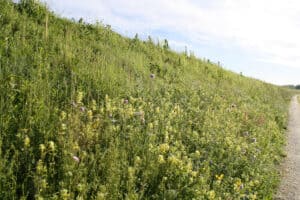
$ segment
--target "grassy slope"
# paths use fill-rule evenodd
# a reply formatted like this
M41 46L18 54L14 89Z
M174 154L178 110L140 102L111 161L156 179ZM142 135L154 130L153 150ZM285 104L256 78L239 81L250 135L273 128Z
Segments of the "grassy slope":
M17 6L6 0L0 0L0 160L0 196L4 199L43 197L57 199L81 198L100 199L213 199L220 197L224 199L240 199L271 198L279 177L275 168L282 152L287 105L290 95L287 90L255 80L244 77L222 69L211 63L183 54L175 53L150 41L144 42L133 39L125 38L114 32L107 26L76 23L56 16L37 4L25 1ZM150 78L150 74L155 74L155 78Z

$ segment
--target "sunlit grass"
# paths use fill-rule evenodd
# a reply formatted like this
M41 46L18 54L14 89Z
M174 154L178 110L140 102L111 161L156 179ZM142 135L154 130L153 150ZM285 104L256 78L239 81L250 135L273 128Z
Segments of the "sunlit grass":
M277 164L281 158L286 122L287 106L292 92L282 88L244 77L222 69L210 62L197 59L184 53L179 54L172 51L164 44L155 44L152 40L144 41L122 37L103 24L90 25L60 18L49 12L42 6L31 1L22 1L18 5L4 0L0 0L0 174L0 198L5 199L175 199L270 199L278 182Z

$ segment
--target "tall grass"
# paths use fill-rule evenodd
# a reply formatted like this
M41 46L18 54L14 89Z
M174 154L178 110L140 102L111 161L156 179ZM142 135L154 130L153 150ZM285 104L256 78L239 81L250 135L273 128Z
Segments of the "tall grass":
M271 199L278 180L276 165L281 159L287 106L291 93L285 89L242 76L220 68L215 64L181 53L175 53L164 45L154 44L152 40L146 41L126 38L112 31L110 27L99 23L94 25L63 19L48 11L46 7L32 0L23 0L17 5L8 0L0 0L0 195L2 199L187 199Z

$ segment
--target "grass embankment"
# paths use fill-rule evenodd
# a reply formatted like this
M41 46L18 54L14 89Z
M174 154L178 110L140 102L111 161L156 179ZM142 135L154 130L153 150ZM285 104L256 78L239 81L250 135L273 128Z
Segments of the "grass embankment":
M178 54L170 50L166 44L162 45L156 44L151 40L143 41L123 37L111 30L109 26L79 23L57 17L33 1L23 1L19 4L14 4L10 1L0 0L0 180L0 195L2 199L36 198L41 199L210 199L256 199L271 198L278 181L276 166L280 159L284 142L284 130L286 122L286 115L290 94L287 90L224 70L212 63L189 56L185 53Z

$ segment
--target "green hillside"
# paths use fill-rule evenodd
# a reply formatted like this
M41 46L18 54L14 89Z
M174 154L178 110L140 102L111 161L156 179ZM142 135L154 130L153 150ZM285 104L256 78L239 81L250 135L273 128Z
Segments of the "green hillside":
M110 26L99 23L94 25L64 19L50 12L44 7L32 0L24 0L17 5L8 0L0 0L0 199L85 199L110 200L125 199L129 200L142 199L157 200L187 199L271 199L278 182L277 165L284 154L283 150L287 109L291 94L287 89L282 88L227 71L208 61L199 59L185 53L177 53L169 49L167 41L156 44L150 37L148 41L123 37L111 30Z

